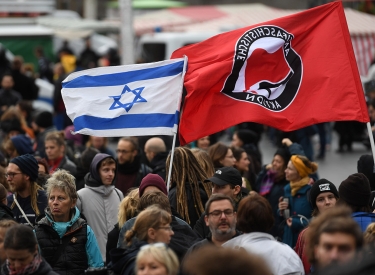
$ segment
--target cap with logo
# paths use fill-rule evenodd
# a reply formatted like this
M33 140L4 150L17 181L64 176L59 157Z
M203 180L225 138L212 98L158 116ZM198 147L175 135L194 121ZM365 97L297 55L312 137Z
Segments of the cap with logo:
M312 186L310 190L309 199L310 203L313 208L316 208L316 199L320 194L325 192L329 192L333 193L336 198L339 198L339 195L336 187L333 183L326 179L322 178L322 179L317 180Z
M204 182L211 182L217 185L223 186L229 184L236 186L237 185L241 186L242 184L242 178L240 172L236 169L232 167L223 167L221 168L216 170L214 175L211 177L205 180Z

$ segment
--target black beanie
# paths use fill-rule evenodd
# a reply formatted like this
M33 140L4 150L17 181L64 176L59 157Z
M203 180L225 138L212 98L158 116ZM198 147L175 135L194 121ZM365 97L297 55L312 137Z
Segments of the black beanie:
M29 154L24 154L26 155L19 156L11 160L10 163L13 163L18 166L22 173L23 173L29 176L31 181L34 182L38 177L38 170L39 168L37 160L33 156Z
M362 173L368 178L370 185L371 190L375 190L375 182L374 163L373 156L371 155L362 155L359 159L357 163L357 171L358 173Z
M291 156L289 150L289 149L281 147L280 149L279 147L274 155L278 155L282 157L284 161L286 167L289 161Z
M346 202L347 204L355 206L365 206L369 205L370 195L371 197L371 191L369 182L367 178L364 174L360 173L351 174L347 179L343 181L339 187L339 193L340 199Z
M53 126L53 117L52 113L47 111L43 111L36 116L34 121L37 126L44 128L48 128Z
M326 179L322 178L322 179L317 180L312 186L310 190L309 199L310 203L314 210L316 207L316 199L320 194L325 192L329 192L333 193L336 198L339 198L339 194L336 187L333 183Z

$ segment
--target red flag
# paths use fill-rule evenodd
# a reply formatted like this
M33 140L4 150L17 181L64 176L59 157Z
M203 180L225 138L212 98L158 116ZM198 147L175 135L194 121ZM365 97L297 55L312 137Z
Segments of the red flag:
M184 83L187 92L180 122L180 143L185 144L204 136L212 134L242 122L255 122L271 126L284 131L290 131L318 123L331 121L352 120L363 122L369 121L363 90L356 63L344 12L341 1L332 3L281 18L221 34L199 43L178 49L172 55L171 59L188 55L188 67Z

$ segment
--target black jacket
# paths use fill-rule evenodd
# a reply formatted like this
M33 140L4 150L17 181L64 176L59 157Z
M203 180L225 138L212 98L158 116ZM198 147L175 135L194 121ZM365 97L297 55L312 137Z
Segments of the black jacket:
M53 270L61 274L65 274L74 275L83 274L88 267L88 259L86 251L87 235L87 225L86 221L80 218L69 228L61 240L57 232L53 229L47 217L45 217L40 221L35 229L35 232L41 252L41 254L45 259L53 268ZM59 252L58 250L60 245L65 245L58 258L55 258L55 254Z
M167 152L161 152L157 154L156 154L150 163L150 168L152 169L152 173L155 174L157 174L165 180L166 180L166 161L169 153Z
M185 183L185 187L188 204L188 212L190 220L189 226L190 225L192 229L200 217L201 214L197 211L195 200L190 183ZM175 184L169 191L168 197L170 202L171 207L176 210L177 210L177 189ZM199 182L200 190L200 198L202 202L203 208L208 200L208 196L204 189L203 185ZM179 214L182 216L180 212Z
M59 275L58 273L54 272L49 264L43 259L43 260L36 271L29 275ZM7 264L3 264L1 268L1 275L9 275L9 271L6 265Z
M7 205L0 203L0 220L14 220L14 216L12 211Z
M114 274L123 275L134 275L135 273L135 260L137 255L139 251L142 246L147 245L147 242L141 241L133 241L133 244L125 249L121 248L116 248L110 251L111 262L109 265L109 269L111 269L116 273Z

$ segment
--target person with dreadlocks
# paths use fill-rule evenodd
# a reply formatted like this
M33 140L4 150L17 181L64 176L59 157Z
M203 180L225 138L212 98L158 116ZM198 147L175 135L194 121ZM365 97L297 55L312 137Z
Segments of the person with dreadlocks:
M200 165L197 159L189 148L183 147L177 147L175 150L173 159L171 177L171 184L168 197L172 208L174 208L187 223L193 228L196 222L200 217L204 211L204 207L211 193L212 184L203 181L209 177ZM169 173L169 167L167 164L166 171L167 176ZM170 161L171 156L170 153L167 159L168 164Z
M12 210L15 219L18 223L27 224L34 227L36 218L43 213L48 204L48 200L45 191L35 182L38 177L38 170L39 168L37 160L30 154L19 156L11 160L7 168L5 176L9 184L11 192L14 194L7 197L8 205Z

